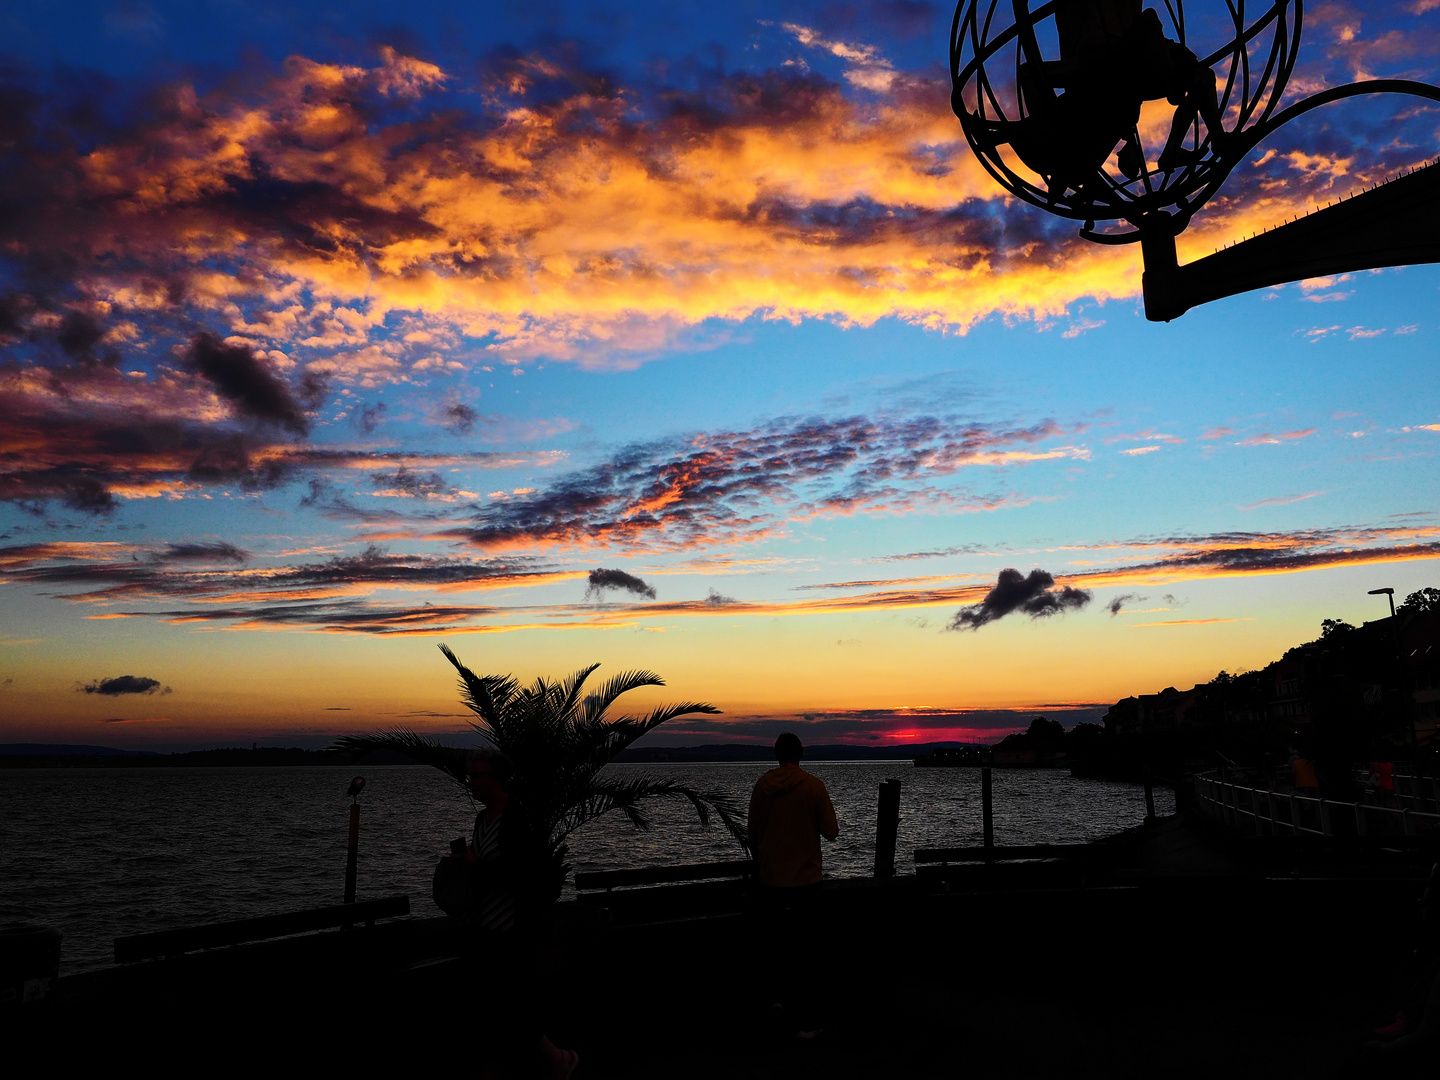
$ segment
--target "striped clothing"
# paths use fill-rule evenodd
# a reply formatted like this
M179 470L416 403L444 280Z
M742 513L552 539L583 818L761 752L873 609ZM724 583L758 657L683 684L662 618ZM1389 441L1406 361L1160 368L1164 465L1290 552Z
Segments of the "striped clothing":
M480 929L499 931L513 930L515 922L515 895L508 882L499 879L496 873L501 861L500 834L502 817L488 823L483 812L477 815L472 836L472 844L476 859L477 877L480 883L473 906L466 920Z

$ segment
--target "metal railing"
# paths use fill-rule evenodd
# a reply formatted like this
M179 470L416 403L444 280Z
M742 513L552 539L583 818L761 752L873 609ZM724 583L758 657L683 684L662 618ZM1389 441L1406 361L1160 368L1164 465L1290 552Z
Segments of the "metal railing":
M1333 836L1342 834L1335 826L1345 820L1344 835L1415 835L1440 831L1440 814L1425 812L1401 804L1393 807L1365 803L1330 800L1315 796L1259 788L1246 784L1227 781L1214 773L1195 775L1194 785L1197 807L1209 816L1238 832L1249 832L1255 835L1297 835ZM1420 804L1419 796L1405 796L1413 804ZM1348 821L1354 821L1354 830L1348 829Z
M1403 773L1395 773L1393 777L1394 789L1393 796L1399 806L1407 810L1416 811L1426 811L1427 806L1440 814L1440 778L1419 776Z

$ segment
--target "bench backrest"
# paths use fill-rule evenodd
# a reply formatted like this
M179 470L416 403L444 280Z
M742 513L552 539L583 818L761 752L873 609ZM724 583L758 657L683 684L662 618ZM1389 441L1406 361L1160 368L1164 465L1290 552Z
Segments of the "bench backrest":
M409 915L409 896L394 896L367 901L115 938L115 962L120 963L177 955L196 950L221 947L363 923L370 927L377 919Z
M577 892L602 890L609 891L615 887L663 884L721 878L748 878L753 872L753 863L750 859L719 862L577 873L574 878Z

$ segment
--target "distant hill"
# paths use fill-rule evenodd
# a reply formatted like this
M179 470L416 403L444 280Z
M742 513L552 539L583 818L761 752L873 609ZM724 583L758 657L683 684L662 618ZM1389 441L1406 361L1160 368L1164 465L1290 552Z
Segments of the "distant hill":
M166 753L84 745L20 743L0 745L0 768L104 767L108 768L301 766L306 765L354 765L364 767L415 763L410 759L389 751L374 751L359 757L348 751L253 746ZM773 762L773 744L767 743L712 744L684 747L662 746L629 748L617 756L616 762L638 763ZM954 742L934 742L880 746L859 746L844 744L820 744L805 748L806 761L904 761L942 747L953 748L968 745Z
M0 769L42 768L144 768L230 766L235 767L317 765L347 765L355 763L355 754L338 751L317 751L282 747L219 748L186 752L163 753L74 744L0 744ZM389 764L387 760L366 764Z
M774 762L773 743L744 744L710 744L688 747L630 747L615 757L616 762L638 763L731 762ZM805 747L805 761L908 760L939 747L956 747L967 745L950 741L879 746L860 746L845 744L821 744Z
M99 746L68 744L15 743L17 744L0 744L0 756L34 756L57 757L83 756L98 757L133 756L146 756L155 757L162 756L150 751L138 751Z

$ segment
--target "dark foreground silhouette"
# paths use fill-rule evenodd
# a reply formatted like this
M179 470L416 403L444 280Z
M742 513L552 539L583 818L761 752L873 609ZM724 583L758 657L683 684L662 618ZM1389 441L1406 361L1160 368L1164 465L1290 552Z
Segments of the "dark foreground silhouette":
M597 894L558 907L547 945L556 967L541 1023L554 1043L580 1052L578 1077L1004 1077L1086 1075L1113 1077L1336 1076L1353 1067L1377 1028L1393 1019L1428 859L1415 876L1400 866L1298 878L1173 818L1131 835L1101 864L966 867L964 875L825 882L818 897L830 929L782 946L757 939L745 912L745 885L737 880ZM76 1068L127 1061L148 1069L222 1072L419 1069L474 1076L501 1021L489 1006L510 976L503 964L467 964L449 919L414 919L141 963L61 981L52 1000L5 1016L7 1046ZM826 1032L814 1041L771 1027L768 990L789 967L822 955L831 962ZM1416 1065L1382 1060L1364 1069L1367 1076L1422 1075Z

